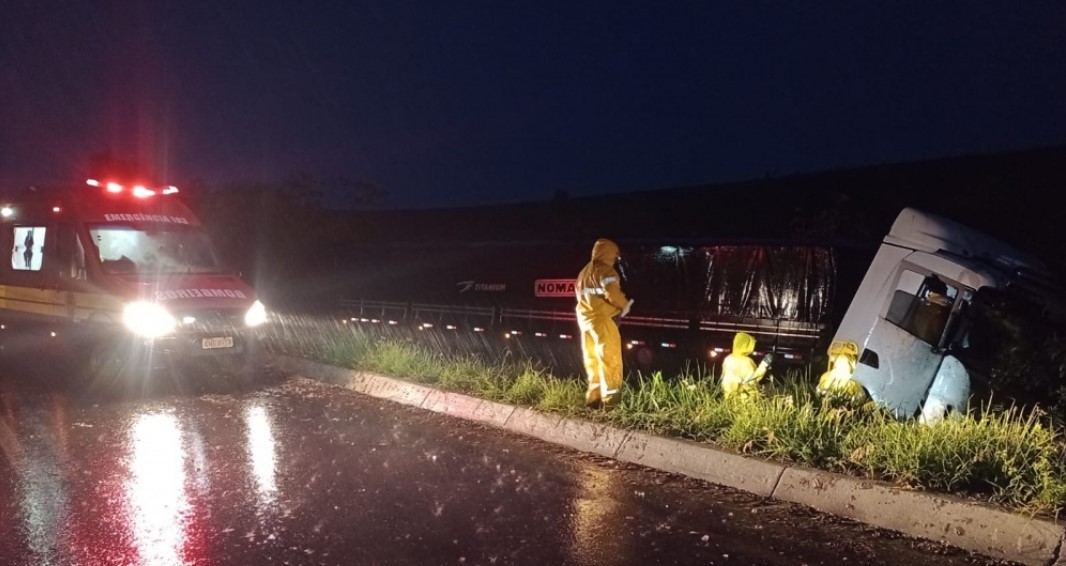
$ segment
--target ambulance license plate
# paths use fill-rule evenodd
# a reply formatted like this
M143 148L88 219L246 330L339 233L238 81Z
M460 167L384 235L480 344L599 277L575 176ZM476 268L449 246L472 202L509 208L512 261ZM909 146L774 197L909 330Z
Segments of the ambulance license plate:
M229 336L224 337L220 337L202 338L202 349L211 349L232 348L234 345L233 337Z

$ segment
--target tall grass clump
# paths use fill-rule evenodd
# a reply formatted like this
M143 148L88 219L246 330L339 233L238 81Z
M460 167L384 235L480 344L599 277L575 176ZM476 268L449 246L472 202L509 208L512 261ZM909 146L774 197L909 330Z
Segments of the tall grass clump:
M442 356L421 348L413 344L405 343L393 340L384 340L377 343L365 353L361 362L357 364L358 368L404 378L408 378L427 383L437 383L444 372L447 362Z
M471 356L456 356L446 361L442 368L436 383L447 389L467 393L474 393L493 398L497 395L498 383L504 379L501 366L488 364L483 361Z
M797 402L794 397L786 395L776 395L752 400L740 400L729 402L733 419L718 440L721 445L739 451L778 459L794 461L812 466L831 467L840 459L840 442L849 423L847 410L839 409L825 409L821 406L803 401Z
M543 398L548 387L548 381L545 373L531 365L525 365L512 380L508 380L508 386L502 396L502 400L512 403L527 405L537 405Z
M951 492L988 493L990 500L1045 511L1061 508L1066 501L1066 449L1061 432L1042 421L1040 411L1023 412L1014 407L999 412L983 411L973 415L954 415L933 426L925 426L912 422L896 420L886 414L867 419L849 430L842 443L841 450L848 464L870 475L912 486Z
M265 326L264 340L266 347L272 351L283 354L316 359L343 367L355 367L377 343L374 338L347 325L335 321L314 317L295 315L274 315L272 323Z
M723 404L716 383L708 377L695 375L690 373L676 380L668 380L659 372L654 372L650 376L638 375L635 381L624 391L617 409L608 413L608 420L620 426L638 428L658 433L676 435L698 440L709 440L716 436L716 431L727 422Z
M564 379L548 376L539 401L535 406L541 410L566 414L576 414L584 411L585 386L582 382L572 379Z

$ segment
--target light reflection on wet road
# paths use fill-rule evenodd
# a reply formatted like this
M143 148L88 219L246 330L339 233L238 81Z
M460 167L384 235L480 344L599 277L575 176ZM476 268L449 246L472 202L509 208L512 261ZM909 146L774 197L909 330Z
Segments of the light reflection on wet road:
M297 379L256 392L78 404L61 392L0 378L0 565L490 564L923 564L991 564L963 552L884 533L784 504L553 447L540 442Z

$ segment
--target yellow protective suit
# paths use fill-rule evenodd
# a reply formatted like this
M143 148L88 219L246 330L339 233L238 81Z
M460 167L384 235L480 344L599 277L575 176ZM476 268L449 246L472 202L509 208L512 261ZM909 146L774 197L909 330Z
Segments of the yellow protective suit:
M617 403L621 391L623 374L621 337L614 317L627 315L632 302L624 294L620 285L620 278L614 266L619 254L619 247L608 239L598 239L593 246L591 261L581 270L575 283L577 299L577 320L582 337L582 352L588 379L586 404L591 407L607 406Z
M721 387L726 398L746 398L759 395L758 384L768 371L765 363L756 364L749 356L754 352L756 341L752 336L746 333L740 332L735 335L732 352L723 360Z
M858 383L851 379L854 371L858 355L858 345L853 342L834 342L829 349L829 370L821 375L817 388L817 393L823 396L841 399L852 402L862 402L866 396L863 387Z

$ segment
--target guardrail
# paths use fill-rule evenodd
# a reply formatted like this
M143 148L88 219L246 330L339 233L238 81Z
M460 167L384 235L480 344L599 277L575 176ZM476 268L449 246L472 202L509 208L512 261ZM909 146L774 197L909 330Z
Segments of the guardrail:
M771 351L780 353L784 359L796 363L808 362L826 339L829 325L766 319L748 319L736 321L630 315L621 321L623 329L630 328L630 335L626 342L628 349L651 347L661 350L689 350L709 353L711 359L728 352L734 333L745 332L755 336L760 346L758 355ZM507 339L528 335L544 339L573 340L577 330L575 312L568 309L528 309L347 299L337 302L345 321L363 324L397 326L401 324L414 324L417 330L472 331L478 333L499 332ZM656 331L655 336L632 335L641 331Z

